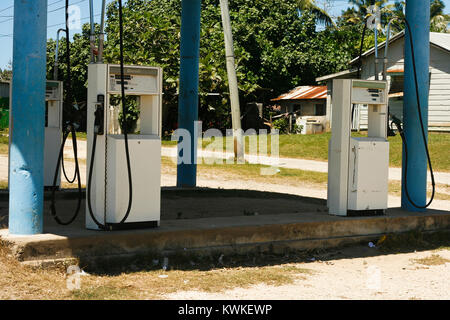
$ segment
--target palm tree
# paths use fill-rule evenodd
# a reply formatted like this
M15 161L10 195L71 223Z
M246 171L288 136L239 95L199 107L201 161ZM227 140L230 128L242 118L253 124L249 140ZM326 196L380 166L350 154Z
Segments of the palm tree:
M405 27L405 22L404 24L405 16L404 9L405 5L405 1L398 1L396 2L395 2L392 8L389 13L389 20L396 18L395 20L392 20L391 26L391 30L395 33L401 32Z
M435 32L449 32L448 25L450 21L450 15L444 13L445 5L443 1L439 0L430 0L430 31ZM404 10L405 6L405 1L397 1L390 12L390 17L395 17L400 18L392 23L391 28L394 32L399 32L405 28L405 24L403 21L405 18Z
M327 26L336 26L330 15L322 8L317 5L316 0L297 0L299 10L302 11L308 11L312 13L316 18L318 22L323 24Z
M445 5L442 0L430 0L432 1L430 7L430 31L437 32L448 32L448 25L450 20L450 16L446 14L442 13L445 7Z
M389 0L349 0L349 3L354 6L349 8L343 12L342 16L345 22L351 24L362 24L368 16L368 10L371 5L375 5L381 9L382 17L382 21L384 17L384 13L386 6L385 5Z

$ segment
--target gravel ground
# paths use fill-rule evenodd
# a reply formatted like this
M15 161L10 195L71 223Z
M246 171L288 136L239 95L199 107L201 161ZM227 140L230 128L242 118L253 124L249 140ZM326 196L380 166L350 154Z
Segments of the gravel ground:
M366 247L350 249L355 252L348 252L345 257L337 259L321 260L317 259L308 263L300 263L295 266L309 269L313 272L306 276L302 274L293 284L278 286L258 285L248 288L239 288L219 293L211 293L195 291L180 291L166 296L167 299L221 299L225 300L234 299L383 299L450 299L450 250L426 251L386 255L373 253L378 249ZM326 199L327 193L326 189L315 189L308 186L285 186L249 181L234 180L223 177L215 180L201 175L198 179L198 186L203 187L231 189L245 189L286 193ZM439 255L442 259L441 263L428 265L419 263L415 260L434 256ZM176 182L176 175L164 174L161 181L162 186L174 186ZM450 210L450 201L435 200L431 208L445 210ZM389 207L400 206L400 197L389 196ZM1 165L8 159L0 159L0 171L6 171L7 167ZM68 169L70 173L73 168L73 164L68 161ZM84 164L80 170L84 172Z
M164 297L168 299L191 299L195 300L208 299L232 300L249 299L254 300L265 299L269 300L324 299L393 299L397 300L424 299L450 299L450 250L439 250L437 251L427 251L399 254L380 255L371 257L355 257L296 264L298 267L312 270L312 274L300 277L293 284L277 286L270 286L261 284L248 288L238 288L220 293L211 293L195 291L180 291ZM447 261L437 265L425 265L414 260L430 257L433 255L438 255ZM367 247L350 250L368 251L377 249Z

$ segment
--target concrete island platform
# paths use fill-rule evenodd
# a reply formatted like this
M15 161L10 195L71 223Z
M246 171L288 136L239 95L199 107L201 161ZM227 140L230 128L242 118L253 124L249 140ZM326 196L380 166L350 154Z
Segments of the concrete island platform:
M385 234L413 231L433 232L450 229L450 211L429 210L423 213L413 213L404 211L398 208L389 208L384 216L348 217L340 217L328 215L325 200L278 193L242 190L207 189L203 188L190 189L162 188L161 227L153 229L105 232L88 230L84 228L85 207L83 199L82 209L74 223L69 226L58 226L50 215L48 196L45 203L44 234L32 236L9 235L7 228L8 201L7 194L0 195L0 222L4 229L0 229L0 240L10 248L11 252L18 260L28 264L40 264L45 262L72 259L88 261L145 254L163 254L181 252L200 254L218 251L223 253L268 252L282 252L287 249L304 250L336 247L341 245L375 240ZM60 192L57 206L63 218L67 218L72 214L77 202L75 192Z

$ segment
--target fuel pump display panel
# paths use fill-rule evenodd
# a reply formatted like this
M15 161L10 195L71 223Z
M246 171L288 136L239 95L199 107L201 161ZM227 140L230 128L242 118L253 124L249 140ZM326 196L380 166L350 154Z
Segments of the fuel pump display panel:
M126 94L131 95L154 94L154 95L158 94L158 69L150 67L136 67L128 66L124 68L124 85ZM121 75L119 66L109 66L109 94L121 94Z
M358 81L353 81L352 86L352 103L355 104L369 104L367 105L374 104L387 104L386 83L382 82L368 81L356 80Z
M49 79L46 83L46 101L57 101L61 100L62 86L62 82L58 81L49 81Z

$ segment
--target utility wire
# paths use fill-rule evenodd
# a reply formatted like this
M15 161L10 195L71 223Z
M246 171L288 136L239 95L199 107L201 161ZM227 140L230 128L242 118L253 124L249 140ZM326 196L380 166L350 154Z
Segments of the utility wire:
M60 10L65 9L65 5L64 7L60 7L47 12L48 13L52 13ZM84 2L88 0L82 0L77 2L76 2L71 5L71 6L79 4Z
M14 5L12 5L10 6L0 10L0 12L3 12L10 9L14 7Z
M48 26L47 29L54 27L65 25L65 22L61 23L60 23ZM0 38L3 37L11 37L13 36L12 32L11 34L0 34ZM84 21L89 19L91 17L87 16L89 17L84 17L80 19L80 21ZM98 15L94 15L94 17L97 17L101 15L102 14L96 14Z
M65 7L61 7L47 11L47 13L50 13L57 12L57 11L65 9ZM0 24L8 22L14 20L13 16L10 16L11 18L1 21L0 20ZM88 0L82 0L77 2L76 2L71 5L76 5L84 2ZM56 4L62 1L63 0L60 0L48 5L49 6ZM0 12L1 12L13 7L13 6L6 8L1 11Z

